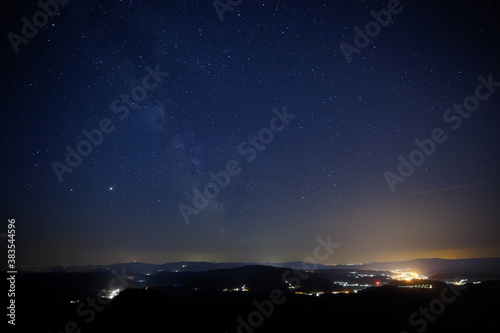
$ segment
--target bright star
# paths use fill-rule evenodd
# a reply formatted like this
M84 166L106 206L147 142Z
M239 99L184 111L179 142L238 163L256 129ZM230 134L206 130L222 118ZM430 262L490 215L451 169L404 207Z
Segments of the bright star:
M109 187L109 190L112 191L113 189L113 187Z

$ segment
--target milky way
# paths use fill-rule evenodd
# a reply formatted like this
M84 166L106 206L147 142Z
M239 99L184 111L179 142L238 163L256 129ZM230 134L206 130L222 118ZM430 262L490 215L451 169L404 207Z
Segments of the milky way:
M264 262L298 260L310 256L318 237L329 236L340 245L328 264L410 259L422 257L464 258L500 256L499 197L500 45L498 41L500 5L493 1L476 3L400 1L231 1L225 11L211 1L71 1L43 9L35 2L11 0L2 14L3 47L1 108L2 150L2 219L16 218L19 266L105 264L135 260L154 263L187 260ZM471 108L478 84L483 84L476 110L453 111L455 106L462 103ZM270 123L283 108L296 117L289 121ZM178 206L190 206L189 224ZM202 197L197 208L192 201L199 191ZM398 180L389 184L386 171ZM460 120L460 128L451 128Z

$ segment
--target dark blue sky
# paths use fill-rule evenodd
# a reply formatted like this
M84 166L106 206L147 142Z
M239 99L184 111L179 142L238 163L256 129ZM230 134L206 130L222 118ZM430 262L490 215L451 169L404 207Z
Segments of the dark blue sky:
M328 264L434 257L456 258L500 256L500 206L499 110L500 102L500 45L498 41L500 6L498 2L432 1L389 1L392 22L374 33L365 47L361 39L348 64L340 46L343 42L355 47L355 29L375 20L370 12L388 8L388 1L243 1L220 18L211 1L70 1L45 20L41 8L33 1L8 1L2 11L1 121L2 139L2 219L16 218L19 266L99 264L137 260L158 263L181 260L234 261L256 262L298 260L311 255L318 237L330 237L340 245ZM435 128L441 128L447 141L435 144L432 154L413 153L414 171L391 189L383 173L398 175L399 155L408 160L418 140L430 139ZM194 188L203 192L211 174L226 170L229 161L241 172L228 178L227 185L201 208L193 207ZM81 143L81 163L67 172L67 146L76 152L86 130L99 145ZM30 37L23 37L23 16L32 23L34 13L39 25L37 33L25 28ZM179 210L180 203L194 208L188 225ZM276 114L284 111L291 115L284 128ZM472 111L453 111L468 98ZM264 130L272 121L281 131ZM53 169L54 162L59 163L61 180ZM268 143L250 143L258 135ZM208 191L216 191L217 184L208 185ZM100 136L94 129L109 131Z

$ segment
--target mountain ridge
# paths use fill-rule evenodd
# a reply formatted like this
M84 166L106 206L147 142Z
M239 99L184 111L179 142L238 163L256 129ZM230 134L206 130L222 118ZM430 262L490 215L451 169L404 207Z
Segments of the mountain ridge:
M422 258L399 261L378 262L354 264L336 264L334 265L314 264L298 261L291 261L279 263L237 262L182 261L160 264L153 264L141 262L116 263L107 265L65 266L50 266L30 268L22 270L20 272L93 272L113 270L121 271L124 267L128 274L152 274L165 271L172 272L198 272L241 267L251 265L269 266L293 269L305 270L340 269L350 269L354 268L364 270L387 271L399 269L404 269L415 270L424 275L440 274L451 271L475 271L479 272L500 273L500 257L484 258L447 259L439 258Z

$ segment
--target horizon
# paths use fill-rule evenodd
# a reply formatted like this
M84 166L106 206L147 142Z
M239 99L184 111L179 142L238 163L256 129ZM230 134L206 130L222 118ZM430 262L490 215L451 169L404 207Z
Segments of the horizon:
M161 263L137 261L125 262L117 262L105 264L94 264L72 265L47 265L32 267L27 267L27 269L58 267L76 267L99 266L108 266L126 264L133 264L162 265L182 263L196 263L219 264L237 264L260 265L287 264L285 263L302 263L305 261L298 260L294 260L279 262L246 262L229 261L225 262L215 261L191 261L179 260L177 261L161 262ZM453 259L449 258L418 258L388 261L367 262L349 263L339 263L335 264L321 263L317 263L318 265L325 266L348 266L365 265L387 263L404 262L408 261L427 260L470 260L493 259L500 259L500 255L499 257L484 257L462 258L457 258ZM24 270L20 267L20 271Z

